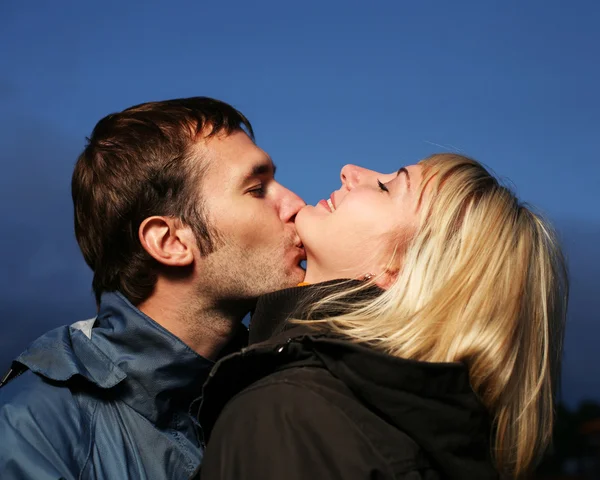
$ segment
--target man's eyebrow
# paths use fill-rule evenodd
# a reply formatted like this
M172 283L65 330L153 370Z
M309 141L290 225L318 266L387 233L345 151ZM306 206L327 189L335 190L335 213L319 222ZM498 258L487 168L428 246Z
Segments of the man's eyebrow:
M398 176L402 173L406 174L407 183L409 190L410 188L410 176L408 171L405 167L401 167L397 172L397 176Z
M259 164L254 165L249 173L244 178L250 178L263 175L270 174L274 176L276 171L276 165L272 162L268 162L266 161Z

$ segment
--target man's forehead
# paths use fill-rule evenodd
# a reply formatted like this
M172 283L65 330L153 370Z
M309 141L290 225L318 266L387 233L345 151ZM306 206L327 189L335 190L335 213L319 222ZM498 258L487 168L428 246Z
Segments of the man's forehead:
M274 175L276 167L269 155L255 144L245 132L241 131L226 135L219 134L213 137L205 138L199 141L199 148L204 154L207 169L215 175L221 175L228 180L234 180L243 181L249 178L267 175Z

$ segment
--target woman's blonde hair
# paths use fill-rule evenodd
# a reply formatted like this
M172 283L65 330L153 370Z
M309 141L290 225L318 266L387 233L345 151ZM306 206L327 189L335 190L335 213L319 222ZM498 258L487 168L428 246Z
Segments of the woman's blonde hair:
M385 292L374 300L358 301L348 313L327 316L327 312L340 312L339 307L355 298L363 287L327 295L313 306L308 319L317 328L331 330L399 357L429 362L462 362L467 366L472 387L494 419L493 454L499 471L517 477L526 473L537 460L551 439L553 424L553 402L559 376L568 290L566 265L555 235L547 222L520 203L509 189L503 186L478 162L457 154L437 154L421 161L423 179L420 188L420 227L407 246L398 245L396 251L403 252L397 279Z

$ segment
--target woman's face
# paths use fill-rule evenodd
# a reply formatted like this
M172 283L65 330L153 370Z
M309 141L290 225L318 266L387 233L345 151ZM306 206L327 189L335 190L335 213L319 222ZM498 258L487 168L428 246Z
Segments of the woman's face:
M306 206L296 216L296 228L307 252L307 263L306 282L312 283L339 278L361 278L368 274L378 275L384 272L396 246L406 242L415 235L418 225L417 209L422 166L418 165L403 167L397 172L386 174L347 164L341 171L342 187L314 206Z

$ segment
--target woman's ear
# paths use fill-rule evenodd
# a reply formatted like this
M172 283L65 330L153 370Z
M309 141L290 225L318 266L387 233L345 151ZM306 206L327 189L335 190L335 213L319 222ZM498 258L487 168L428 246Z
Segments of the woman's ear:
M377 275L375 279L374 278L374 283L381 288L385 290L391 287L396 280L397 279L399 270L397 269L387 269L381 274Z
M165 216L153 216L145 219L141 224L138 231L140 241L144 249L157 261L161 264L168 266L188 266L192 264L194 260L193 248L195 244L194 237L190 228L184 225L179 219Z

